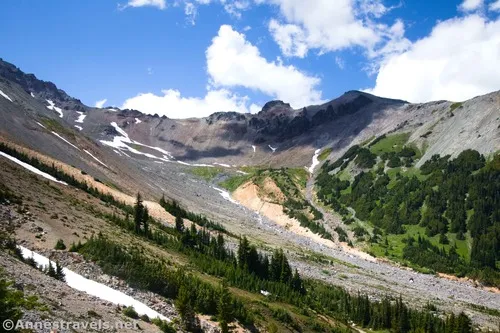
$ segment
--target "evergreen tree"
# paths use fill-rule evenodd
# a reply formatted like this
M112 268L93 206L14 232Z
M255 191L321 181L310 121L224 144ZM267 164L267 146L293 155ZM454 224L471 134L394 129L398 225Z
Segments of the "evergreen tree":
M181 317L181 321L184 328L188 331L192 332L197 331L198 327L195 313L190 296L190 293L187 287L183 284L179 289L177 297L175 303L177 309Z
M59 263L60 262L56 261L55 276L55 278L59 280L64 282L65 280L65 274L62 267Z
M220 287L219 294L220 294L217 306L218 320L219 320L222 333L229 333L229 328L228 324L231 322L232 316L232 308L230 292L229 291L226 280L222 280Z
M177 231L181 233L184 232L184 227L185 229L183 218L178 215L175 219L175 227Z
M146 236L146 237L148 236L149 228L149 215L148 208L146 207L144 207L142 219L142 223L144 227L144 233Z
M141 225L143 221L144 208L142 198L140 193L138 191L136 199L136 202L134 206L134 217L135 231L138 235L139 234L141 230Z
M56 271L52 264L53 263L49 261L49 264L47 268L46 273L47 275L53 278L57 278Z

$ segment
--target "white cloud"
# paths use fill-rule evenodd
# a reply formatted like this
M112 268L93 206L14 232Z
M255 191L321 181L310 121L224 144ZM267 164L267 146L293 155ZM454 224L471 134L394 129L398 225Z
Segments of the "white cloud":
M247 0L220 0L221 4L223 5L224 9L227 13L235 18L241 18L241 12L247 10L250 6L250 2Z
M483 5L483 1L485 0L465 0L460 4L459 9L466 12L468 12L473 11L479 8Z
M341 57L337 56L335 58L335 62L340 69L343 70L345 67L345 63L343 59Z
M103 108L104 105L107 101L107 99L101 99L103 100L99 100L95 102L95 107L98 108Z
M269 23L269 30L274 39L280 47L284 55L289 56L305 57L310 49L318 49L320 54L352 47L359 46L372 52L376 48L384 45L384 41L391 39L391 27L385 24L376 23L375 21L392 9L384 6L381 0L317 0L313 1L293 0L256 0L257 3L274 5L279 7L282 18L281 20L271 19Z
M497 1L490 4L489 9L489 10L494 11L500 11L500 0L497 0Z
M213 38L212 43L206 51L207 63L207 70L213 86L232 87L244 87L262 92L267 95L289 102L295 107L299 107L322 102L321 93L317 88L320 82L319 78L305 74L293 66L286 66L278 62L269 62L261 55L257 47L248 42L243 34L236 31L229 25L222 25L217 36Z
M163 95L157 95L150 93L144 93L128 99L122 104L121 109L135 109L148 114L155 114L164 115L170 118L179 118L204 117L218 111L227 111L250 112L260 108L254 104L247 108L248 100L248 96L239 96L225 89L209 90L204 98L190 97L183 97L178 90L169 89L167 90L162 90Z
M186 19L190 24L195 25L195 21L197 14L197 10L196 6L192 3L190 2L186 2L184 8L184 12L186 16Z
M459 101L500 89L500 23L500 19L489 22L487 18L477 15L470 15L465 17L451 19L438 23L433 29L430 35L413 43L408 50L399 54L394 54L387 57L382 64L377 75L375 87L367 91L381 96L405 99L412 102L423 102L433 100L445 99Z
M157 8L162 10L166 8L166 0L129 0L127 4L122 6L119 6L119 8L124 9L128 7L135 7L133 8L148 6L157 7Z

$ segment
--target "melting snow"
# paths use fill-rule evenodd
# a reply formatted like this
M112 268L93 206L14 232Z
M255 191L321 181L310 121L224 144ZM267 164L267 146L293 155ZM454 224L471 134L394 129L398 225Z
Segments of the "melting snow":
M85 118L87 115L86 116L83 112L77 111L77 112L79 115L78 119L74 122L80 123L83 123Z
M106 164L101 161L91 153L88 151L84 149L84 152L91 156L94 159L102 165L108 168L109 168Z
M317 149L314 154L312 158L312 163L308 170L311 174L313 173L315 168L319 163L318 157L321 150L322 149Z
M11 102L13 102L11 98L1 90L0 91L0 95L3 96L3 97Z
M36 97L33 92L30 92L31 97L36 98Z
M74 145L63 137L57 133L53 131L52 130L52 134L53 134L70 145L75 148L75 149L80 150L78 147Z
M256 146L254 145L252 145L253 151L255 154L256 150Z
M50 110L52 110L58 112L61 119L63 117L63 113L61 108L55 106L55 103L51 100L46 100L49 104L49 106L45 106Z
M82 127L78 125L75 125L73 126L81 131L84 129Z
M135 119L135 123L138 124L142 122L140 119L136 118Z
M230 193L224 190L212 186L212 188L218 191L223 198L235 204L240 205L239 202L238 202L231 197Z
M171 154L167 151L166 151L159 147L149 146L133 140L131 140L126 132L118 126L116 122L112 122L111 124L115 129L121 136L115 136L112 141L101 140L101 143L120 150L122 149L126 149L134 154L143 155L150 158L169 162L169 158L173 158ZM158 157L152 154L140 152L140 151L129 146L125 143L128 143L146 147L151 149L156 150L164 154L163 157Z
M237 170L236 172L244 175L248 175L248 173L240 170Z
M47 128L42 124L40 122L36 122L38 125L45 129Z
M139 315L147 315L151 318L156 318L158 317L163 320L170 321L169 319L149 307L145 304L119 291L97 282L86 278L66 268L62 268L65 275L66 284L70 287L109 302L116 304L127 306L132 306ZM48 258L19 245L18 247L21 251L24 258L33 258L38 265L44 266L48 266L50 261L52 265L56 264L48 259Z
M115 112L119 111L118 110L113 108L108 108L107 110Z
M36 168L29 164L22 161L3 152L0 152L0 155L5 157L10 160L20 165L28 170L41 176L45 178L61 184L67 185L67 183L58 180L54 177Z
M231 166L227 164L221 163L213 163L214 165L218 165L223 167L230 168Z
M273 154L275 152L277 148L271 147L273 146L269 145L267 146L272 150Z

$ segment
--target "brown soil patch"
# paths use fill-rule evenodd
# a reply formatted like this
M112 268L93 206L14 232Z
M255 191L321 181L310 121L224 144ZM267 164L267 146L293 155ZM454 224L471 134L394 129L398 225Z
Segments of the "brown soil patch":
M281 226L298 235L306 237L319 244L333 248L339 248L339 245L338 245L331 241L323 238L319 235L312 232L308 229L301 226L299 222L295 219L290 218L283 210L283 206L273 203L268 202L259 196L260 190L258 186L250 181L241 186L233 192L232 197L246 207L255 211ZM376 261L376 259L369 255L361 251L346 246L340 245L341 248L345 251L363 258L367 260Z

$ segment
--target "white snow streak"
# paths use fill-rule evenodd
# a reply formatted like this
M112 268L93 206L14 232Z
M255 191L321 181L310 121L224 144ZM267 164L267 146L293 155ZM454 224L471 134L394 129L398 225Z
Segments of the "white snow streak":
M315 168L319 163L318 157L321 150L322 149L317 149L314 154L312 158L312 163L310 167L308 169L309 173L313 173Z
M112 303L127 306L132 306L139 315L147 315L151 318L156 318L158 317L163 320L170 321L169 319L149 307L145 304L119 291L97 282L86 278L66 268L62 268L65 275L66 284L72 288ZM49 260L48 258L19 245L18 247L21 251L24 258L33 258L38 265L43 266L48 266L50 262L55 267L55 262Z
M77 112L79 115L78 119L74 122L80 123L83 123L85 118L87 115L86 116L83 112L77 111Z
M73 126L81 131L84 129L82 127L78 125L75 125Z
M57 133L53 131L52 130L52 134L53 134L59 138L64 141L68 144L75 148L75 149L80 150L77 146L74 145L63 137Z
M230 168L231 166L227 164L221 163L213 163L214 165L218 165L223 167Z
M13 100L6 94L1 90L0 91L0 95L3 96L3 97L11 102L13 102Z
M240 205L239 202L238 202L231 197L230 193L224 190L212 186L212 188L218 191L223 198L235 204Z
M116 122L110 123L121 136L114 136L113 141L99 140L104 144L117 149L123 152L122 149L125 149L135 154L142 155L154 159L165 161L169 162L169 159L173 158L170 152L166 151L161 148L147 145L141 143L130 139L127 133L122 129L118 126ZM152 154L140 152L140 151L129 146L125 143L128 143L146 147L151 149L156 150L164 154L163 157L159 157Z
M99 163L107 168L109 168L106 164L101 161L91 153L88 151L84 149L84 153L85 152L89 155Z
M47 128L42 124L40 122L36 122L38 125L45 129Z
M67 183L58 180L54 177L34 167L33 166L18 159L3 152L0 152L0 155L5 157L10 160L20 165L28 170L41 176L52 181L65 185L67 185Z
M135 123L138 124L142 122L140 119L136 118L135 119Z
M63 113L61 108L55 106L55 103L51 100L46 100L49 104L49 106L45 106L50 110L51 110L55 111L59 113L60 118L63 118Z
M273 146L269 145L267 146L272 150L273 154L275 152L277 148L271 147Z
M34 92L30 92L31 97L36 98L36 96L32 93Z
M256 146L254 145L252 145L253 151L255 154L256 150Z
M249 173L239 170L236 171L236 172L244 175L248 175Z

